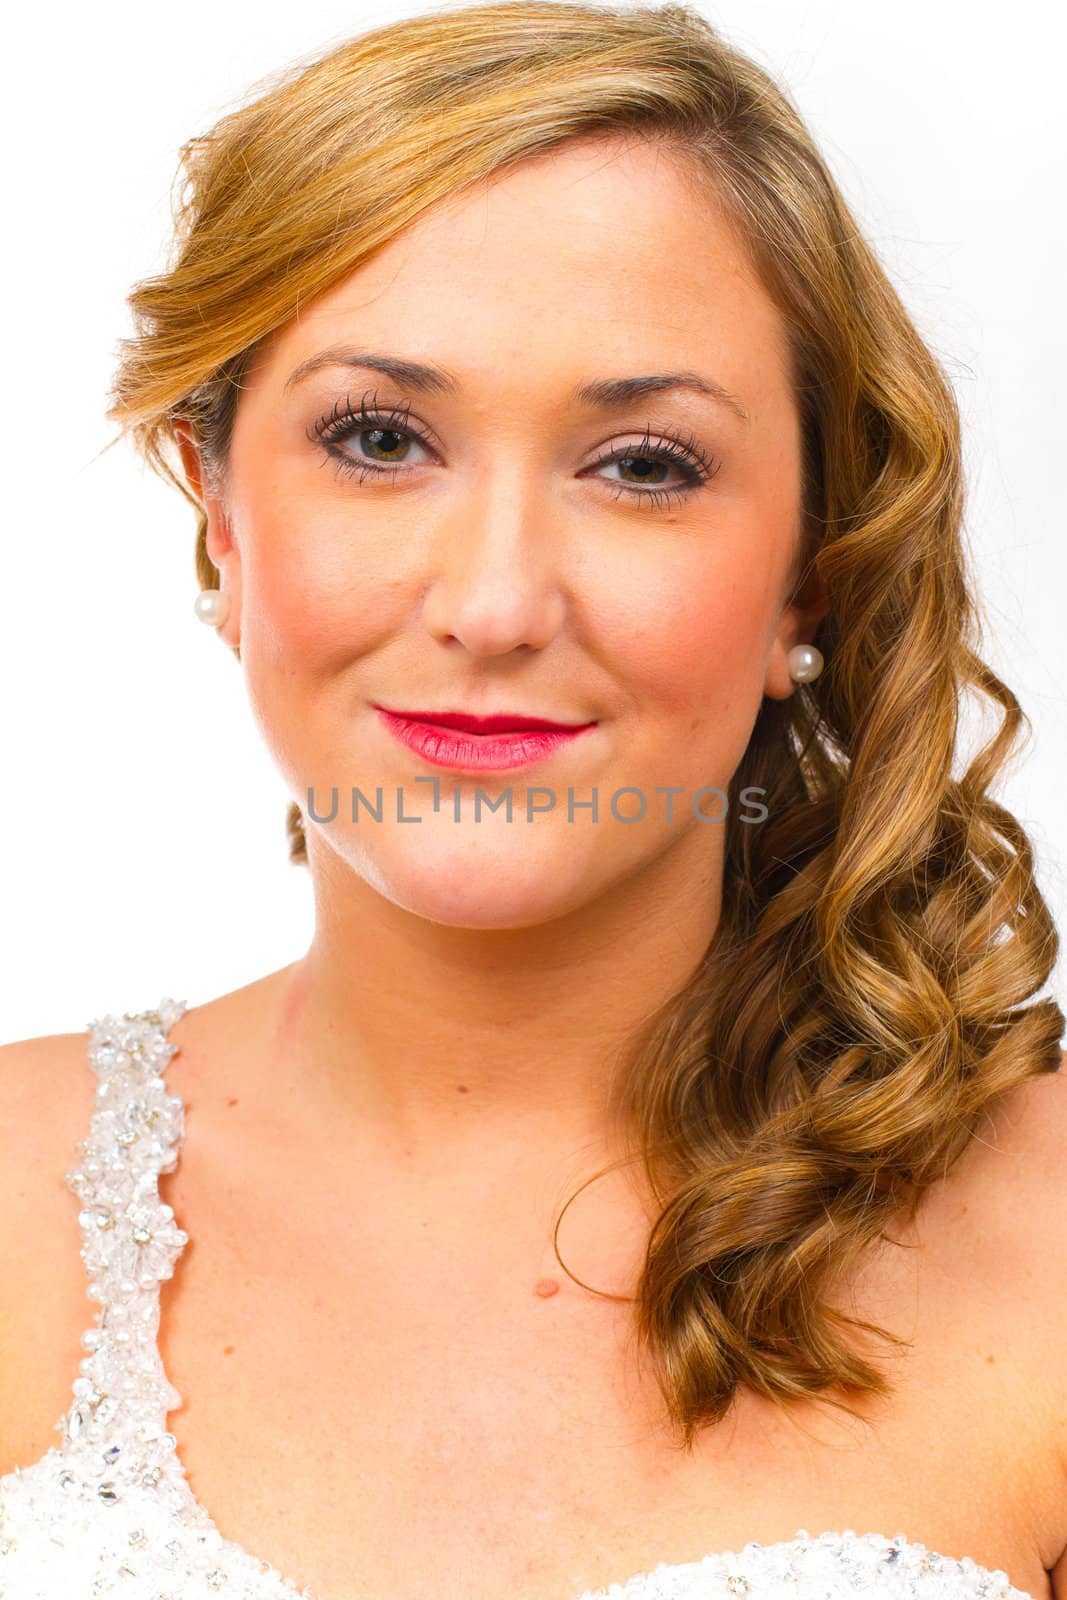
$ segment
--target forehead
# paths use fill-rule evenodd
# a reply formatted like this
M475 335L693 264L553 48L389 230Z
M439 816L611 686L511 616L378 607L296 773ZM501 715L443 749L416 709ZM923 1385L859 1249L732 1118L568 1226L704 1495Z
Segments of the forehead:
M297 365L333 343L348 340L435 363L459 374L470 396L512 384L529 390L543 380L556 389L566 373L569 388L586 376L688 368L704 372L759 411L789 387L784 323L708 179L674 153L646 143L614 139L581 141L528 160L434 206L369 260L314 300L271 338L258 369L274 388L283 385Z

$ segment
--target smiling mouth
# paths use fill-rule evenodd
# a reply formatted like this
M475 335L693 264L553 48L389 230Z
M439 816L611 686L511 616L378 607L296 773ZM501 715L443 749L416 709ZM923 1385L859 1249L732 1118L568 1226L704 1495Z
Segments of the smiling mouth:
M472 718L462 713L396 713L377 705L377 713L390 734L416 754L436 766L457 771L501 771L543 762L598 725L594 722L574 726L506 713L494 718ZM468 726L472 722L482 724L480 729ZM515 725L525 721L525 728Z

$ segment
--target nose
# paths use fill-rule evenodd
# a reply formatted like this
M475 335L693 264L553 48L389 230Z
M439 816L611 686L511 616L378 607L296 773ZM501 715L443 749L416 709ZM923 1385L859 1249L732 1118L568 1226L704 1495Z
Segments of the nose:
M423 601L423 620L428 630L443 643L455 638L475 656L501 655L521 647L543 650L563 628L567 604L560 569L562 535L527 480L524 485L515 473L499 473L486 492L464 497L462 504L449 508L430 543L430 568Z

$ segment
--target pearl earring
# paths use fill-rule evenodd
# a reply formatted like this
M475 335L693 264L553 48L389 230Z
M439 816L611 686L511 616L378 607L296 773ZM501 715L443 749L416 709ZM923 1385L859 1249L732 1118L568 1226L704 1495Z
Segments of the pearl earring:
M787 658L790 673L794 682L805 683L812 681L820 674L824 665L823 655L816 647L806 644L798 644L789 651Z
M228 617L230 608L230 598L228 594L218 589L205 589L200 591L194 604L195 615L203 622L216 627L222 625Z

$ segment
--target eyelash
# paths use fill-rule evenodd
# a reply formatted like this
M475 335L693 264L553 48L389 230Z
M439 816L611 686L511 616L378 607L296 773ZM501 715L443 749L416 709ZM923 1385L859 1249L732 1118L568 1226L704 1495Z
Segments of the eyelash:
M308 438L319 442L342 477L357 474L360 484L369 476L402 475L406 470L402 464L391 465L355 460L339 447L346 441L362 431L386 431L413 438L430 450L434 448L428 435L408 422L408 405L379 410L364 399L357 408L353 408L350 395L343 402L338 401L331 412L320 418L308 433ZM682 438L667 434L655 448L650 447L651 433L648 429L640 445L621 447L593 464L597 467L633 460L666 461L680 469L686 477L685 483L664 489L643 490L624 483L612 485L617 491L614 499L625 493L636 501L649 503L650 508L664 509L704 486L719 469L719 463L708 457L694 437Z

